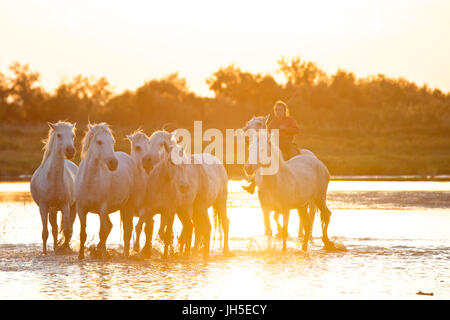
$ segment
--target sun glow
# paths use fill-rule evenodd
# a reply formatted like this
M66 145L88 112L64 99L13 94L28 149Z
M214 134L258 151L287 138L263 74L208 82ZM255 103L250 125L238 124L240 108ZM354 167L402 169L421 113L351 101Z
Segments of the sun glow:
M49 88L55 88L62 78L76 74L106 76L117 90L134 89L150 78L157 78L178 71L187 79L193 90L202 95L211 95L204 80L220 67L234 63L251 72L276 72L277 60L284 56L302 55L305 59L315 61L327 72L335 72L337 68L345 68L361 76L382 73L392 76L403 76L420 84L426 82L446 90L450 90L450 73L441 70L450 70L447 57L450 53L450 43L442 40L448 38L450 4L445 1L382 1L372 2L350 1L341 2L331 1L229 1L225 3L212 1L168 1L160 2L130 1L126 2L94 1L63 2L51 0L36 1L18 1L3 2L0 6L0 20L5 27L1 28L0 35L4 42L0 67L4 70L14 61L28 63L43 74L42 83Z
M0 183L0 193L23 192L29 192L30 190L30 186L29 182L3 182L5 183Z

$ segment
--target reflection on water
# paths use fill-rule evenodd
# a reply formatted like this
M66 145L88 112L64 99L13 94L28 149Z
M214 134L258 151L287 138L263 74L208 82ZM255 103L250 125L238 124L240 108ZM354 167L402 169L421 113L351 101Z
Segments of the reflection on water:
M281 252L281 244L275 240L269 244L264 237L264 230L257 196L241 192L241 181L229 181L230 248L234 255L228 258L221 254L220 237L216 232L211 260L205 262L198 256L184 258L176 256L166 260L161 259L157 238L155 255L150 259L143 261L135 259L125 260L119 255L122 249L119 213L110 215L114 226L108 241L113 257L105 262L89 258L79 263L77 259L79 225L77 220L74 227L73 254L58 256L51 251L46 257L41 254L41 224L37 206L29 199L29 183L0 183L0 298L43 299L128 299L234 299L369 298L450 299L450 232L450 182L429 182L331 181L328 196L329 205L333 213L328 234L346 245L348 252L326 252L321 248L319 218L314 226L314 242L307 254L300 252L301 244L296 238L298 227L298 216L293 210L289 228L288 252ZM91 213L88 217L88 243L92 244L98 241L99 217ZM432 297L415 295L419 291L435 293ZM181 225L177 220L174 229L179 232ZM49 236L49 250L53 239Z

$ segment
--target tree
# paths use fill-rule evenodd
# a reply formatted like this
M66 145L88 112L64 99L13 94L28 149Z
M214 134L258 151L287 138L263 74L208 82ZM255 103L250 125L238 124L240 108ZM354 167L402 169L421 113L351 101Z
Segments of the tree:
M289 85L293 86L297 86L306 85L311 86L327 80L326 73L319 68L314 62L302 60L300 57L293 57L290 61L283 57L277 61L279 66L279 71L284 75L287 80Z
M81 75L77 75L70 80L62 82L57 88L54 95L50 98L46 105L46 112L49 118L53 120L64 118L69 118L73 120L81 120L87 117L96 118L101 114L106 112L106 106L113 94L108 80L104 77L97 79L93 77L85 77Z
M210 77L206 81L209 87L215 94L217 98L226 98L242 106L243 111L247 115L253 113L269 113L274 102L284 97L285 93L283 87L275 81L271 75L253 74L248 72L244 72L233 64L225 68L221 68Z
M27 119L33 121L40 120L42 105L46 98L46 93L39 87L40 74L37 72L30 71L29 65L22 65L15 61L9 68L13 75L12 77L6 79L7 87L7 102L9 109L7 117L11 120L23 120Z

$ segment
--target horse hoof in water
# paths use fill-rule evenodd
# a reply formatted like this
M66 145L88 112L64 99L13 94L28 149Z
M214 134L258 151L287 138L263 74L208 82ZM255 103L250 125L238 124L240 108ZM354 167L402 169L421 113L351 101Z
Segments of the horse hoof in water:
M131 255L127 258L130 260L137 261L143 261L144 259L144 258L141 254L137 253L139 254Z
M304 235L298 235L297 237L297 241L302 242L304 239ZM309 241L310 244L314 244L313 238L311 237Z
M98 259L103 260L107 260L111 258L112 257L106 250L102 250L100 251L99 251L98 255Z
M54 251L55 251L55 254L60 255L64 254L68 254L72 252L71 251L70 247L68 243L64 243L61 245L56 247Z
M67 253L68 253L68 247L59 246L61 247L57 247L54 251L55 255L63 255Z
M347 249L344 244L328 241L330 242L325 243L324 248L324 250L331 252L342 251L347 251Z
M106 248L102 248L97 246L92 246L89 248L89 252L92 257L96 259L105 260L111 257L106 250Z
M152 255L151 250L142 250L139 254L139 256L143 259L150 259Z

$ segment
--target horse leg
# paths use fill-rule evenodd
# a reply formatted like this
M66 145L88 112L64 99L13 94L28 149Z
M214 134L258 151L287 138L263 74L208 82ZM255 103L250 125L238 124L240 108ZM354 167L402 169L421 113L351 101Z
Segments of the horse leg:
M140 236L142 231L144 220L141 218L139 218L139 220L135 227L135 231L136 237L133 248L134 251L139 252L140 248Z
M202 236L203 242L203 256L206 260L209 256L210 245L211 229L211 225L207 209L200 211L200 216L203 234Z
M73 228L73 222L71 209L69 205L70 204L67 204L63 206L62 211L62 219L64 238L64 242L60 248L59 249L59 250L63 250L69 247L69 244L72 236Z
M286 210L286 211L282 213L283 217L283 221L282 238L283 245L282 250L285 251L286 251L286 244L288 236L288 232L289 216L289 210Z
M201 223L201 220L199 220L197 215L195 212L193 216L194 230L195 237L194 248L194 252L198 252L200 249L202 241L202 231L200 223Z
M185 214L180 214L179 217L182 223L183 227L182 233L181 236L181 246L182 250L184 246L184 254L185 256L189 256L192 242L192 233L193 229L192 214L192 209L191 209Z
M57 210L53 210L52 208L49 213L49 221L52 229L53 243L53 248L55 252L57 251L58 239L58 233L57 214Z
M265 231L265 235L269 238L273 237L272 236L272 232L270 222L270 210L264 207L262 207L264 222Z
M186 233L187 230L184 223L186 221L182 220L184 219L184 213L182 212L177 212L177 215L182 224L182 229L180 235L178 239L179 241L178 246L179 244L179 252L182 253L184 252L185 245L185 241Z
M301 239L304 235L305 228L304 226L304 222L302 218L302 216L299 208L298 210L297 208L299 220L298 238L299 239Z
M100 212L100 230L99 235L100 241L97 246L98 253L101 259L106 257L106 242L109 234L112 228L112 224L107 213L102 212L101 214Z
M166 219L167 219L165 215L163 214L161 214L160 217L160 224L159 228L158 235L161 240L164 240L165 236L165 232L167 223Z
M332 245L331 241L329 240L327 232L329 223L330 221L331 211L327 209L327 210L323 212L321 210L321 220L323 221L322 224L322 230L323 236L322 238L325 245Z
M77 215L77 211L76 204L73 204L70 208L70 221L72 228L73 226L73 225L75 221Z
M282 237L282 232L283 228L279 221L280 215L281 214L275 211L274 214L274 219L277 225L277 235L276 233L275 237L278 238Z
M103 246L104 252L106 255L106 241L112 229L113 225L109 217L109 214L106 214L106 235ZM128 242L128 250L129 248L129 240Z
M77 214L77 209L76 204L72 204L74 205L70 206L70 237L68 237L68 241L70 241L73 233L73 225L75 221Z
M39 208L41 217L42 227L42 232L43 250L43 254L46 255L47 253L47 249L48 229L48 207L45 205L40 205Z
M320 199L315 199L315 202L320 211L321 222L322 228L322 240L324 244L325 247L328 247L333 246L331 242L328 237L327 231L330 220L331 212L326 205L325 202L324 198Z
M82 211L78 209L78 215L80 222L80 242L79 257L78 255L79 260L85 259L84 258L84 248L87 235L86 232L86 220L87 212Z
M310 229L310 242L313 243L313 237L312 235L315 218L316 212L316 207L313 201L311 201L308 206L309 213Z
M229 219L227 215L226 199L225 201L220 203L215 209L217 210L219 217L219 221L221 221L223 231L224 235L224 242L223 253L225 254L229 252L229 246L228 242L229 238Z
M186 221L187 227L184 241L185 249L185 256L189 256L190 254L192 244L193 224L193 208L189 208L188 213L187 211ZM183 225L183 230L184 228L184 223Z
M153 230L154 224L153 217L152 217L145 221L145 225L144 230L146 238L144 247L143 248L141 253L144 258L148 258L151 256L152 250L152 242Z
M301 207L297 209L300 219L303 223L304 233L303 239L302 250L305 251L307 250L307 246L310 239L311 230L311 226L310 217L308 214L307 208L305 207Z
M174 213L170 213L170 214L167 218L166 225L165 225L164 244L164 258L167 258L168 256L169 246L171 245L172 241L173 224L175 216Z
M122 210L120 210L120 214L123 222L124 242L124 250L123 254L126 259L129 255L130 243L132 233L133 225L133 218L132 211L128 208L122 208Z
M312 236L312 228L314 220L315 212L315 208L313 205L309 204L307 206L303 206L297 209L300 223L298 234L299 239L303 238L306 234L307 230L307 226L306 225L307 221L305 220L304 216L307 215L311 230L310 231L310 236L309 240L312 244L313 241Z

